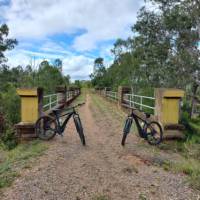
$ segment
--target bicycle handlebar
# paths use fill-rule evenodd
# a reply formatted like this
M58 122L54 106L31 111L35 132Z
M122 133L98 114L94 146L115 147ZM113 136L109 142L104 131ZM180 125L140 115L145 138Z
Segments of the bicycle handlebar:
M63 110L68 110L73 109L77 107L81 106L85 104L85 102L80 103L78 104L65 109Z

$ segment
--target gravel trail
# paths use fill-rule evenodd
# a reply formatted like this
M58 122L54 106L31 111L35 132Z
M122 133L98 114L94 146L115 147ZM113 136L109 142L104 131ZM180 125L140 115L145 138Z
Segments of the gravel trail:
M70 123L66 130L63 138L57 137L50 142L51 146L47 152L37 160L35 165L30 169L26 169L18 179L13 184L10 188L6 189L3 195L0 199L5 200L132 200L136 199L167 200L197 200L198 192L191 189L185 182L185 176L180 174L175 174L165 171L161 168L150 164L144 160L136 144L140 142L136 137L130 137L127 146L123 149L120 144L122 125L117 114L113 117L109 110L102 106L101 101L105 101L100 97L89 93L86 98L86 104L79 109L80 116L83 123L87 146L83 147L81 144L72 121ZM105 105L112 106L111 104L106 102ZM92 98L95 96L96 101Z

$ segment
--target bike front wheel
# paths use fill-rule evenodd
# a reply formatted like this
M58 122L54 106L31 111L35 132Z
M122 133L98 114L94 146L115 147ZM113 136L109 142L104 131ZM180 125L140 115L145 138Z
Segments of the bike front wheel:
M51 139L56 135L57 125L54 118L53 118L49 116L42 116L44 117L40 117L37 121L35 126L35 130L36 134L40 139L45 140L49 140Z
M146 134L148 143L152 145L157 145L161 143L163 139L163 131L161 126L158 122L154 121L151 122L144 127L144 131Z
M121 145L124 146L125 144L126 139L128 134L129 134L131 127L133 121L132 118L128 117L126 120L123 132L123 137L122 138Z
M85 146L86 145L85 138L83 131L83 129L79 115L74 115L73 119L74 117L74 121L76 128L77 132L79 135L82 145Z

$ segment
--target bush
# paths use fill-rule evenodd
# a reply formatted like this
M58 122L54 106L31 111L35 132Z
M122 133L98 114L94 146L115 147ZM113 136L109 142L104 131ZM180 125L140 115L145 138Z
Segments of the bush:
M13 129L9 127L9 129L8 127L2 135L1 140L1 146L4 146L2 147L8 150L10 150L16 147L17 145L17 139L15 133Z
M0 142L2 147L9 150L14 148L17 144L17 140L13 129L12 127L20 120L20 99L18 95L16 94L16 90L13 84L8 83L6 89L3 93L0 93L0 118L1 116L0 122L1 120L0 129L0 140L1 138Z
M18 95L16 93L16 88L11 84L9 84L7 88L7 91L2 94L2 101L0 107L1 105L1 109L8 123L12 125L20 121L20 99Z

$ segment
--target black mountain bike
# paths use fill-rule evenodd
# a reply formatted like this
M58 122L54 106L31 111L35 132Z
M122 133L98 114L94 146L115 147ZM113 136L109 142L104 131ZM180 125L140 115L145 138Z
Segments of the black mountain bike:
M43 116L38 119L36 123L35 128L36 133L40 139L45 140L49 140L53 138L56 134L57 133L62 136L66 126L70 118L73 117L77 132L83 145L86 145L85 138L83 131L83 129L79 115L76 111L75 108L84 104L85 103L82 103L75 106L65 109L64 111L68 111L67 113L61 114L63 112L63 109L54 109L53 112L53 116ZM63 117L66 116L65 120L62 122L61 123L61 118Z
M133 112L137 109L132 109L132 111L131 113L126 120L123 132L123 136L122 138L121 145L124 146L128 134L129 134L133 120L134 120L140 137L143 138L148 141L149 144L153 145L157 145L162 142L163 135L163 131L161 126L158 122L154 121L152 121L148 122L148 118L150 118L150 114L146 113L145 112L146 118L147 119L143 119ZM141 122L143 123L140 123Z

